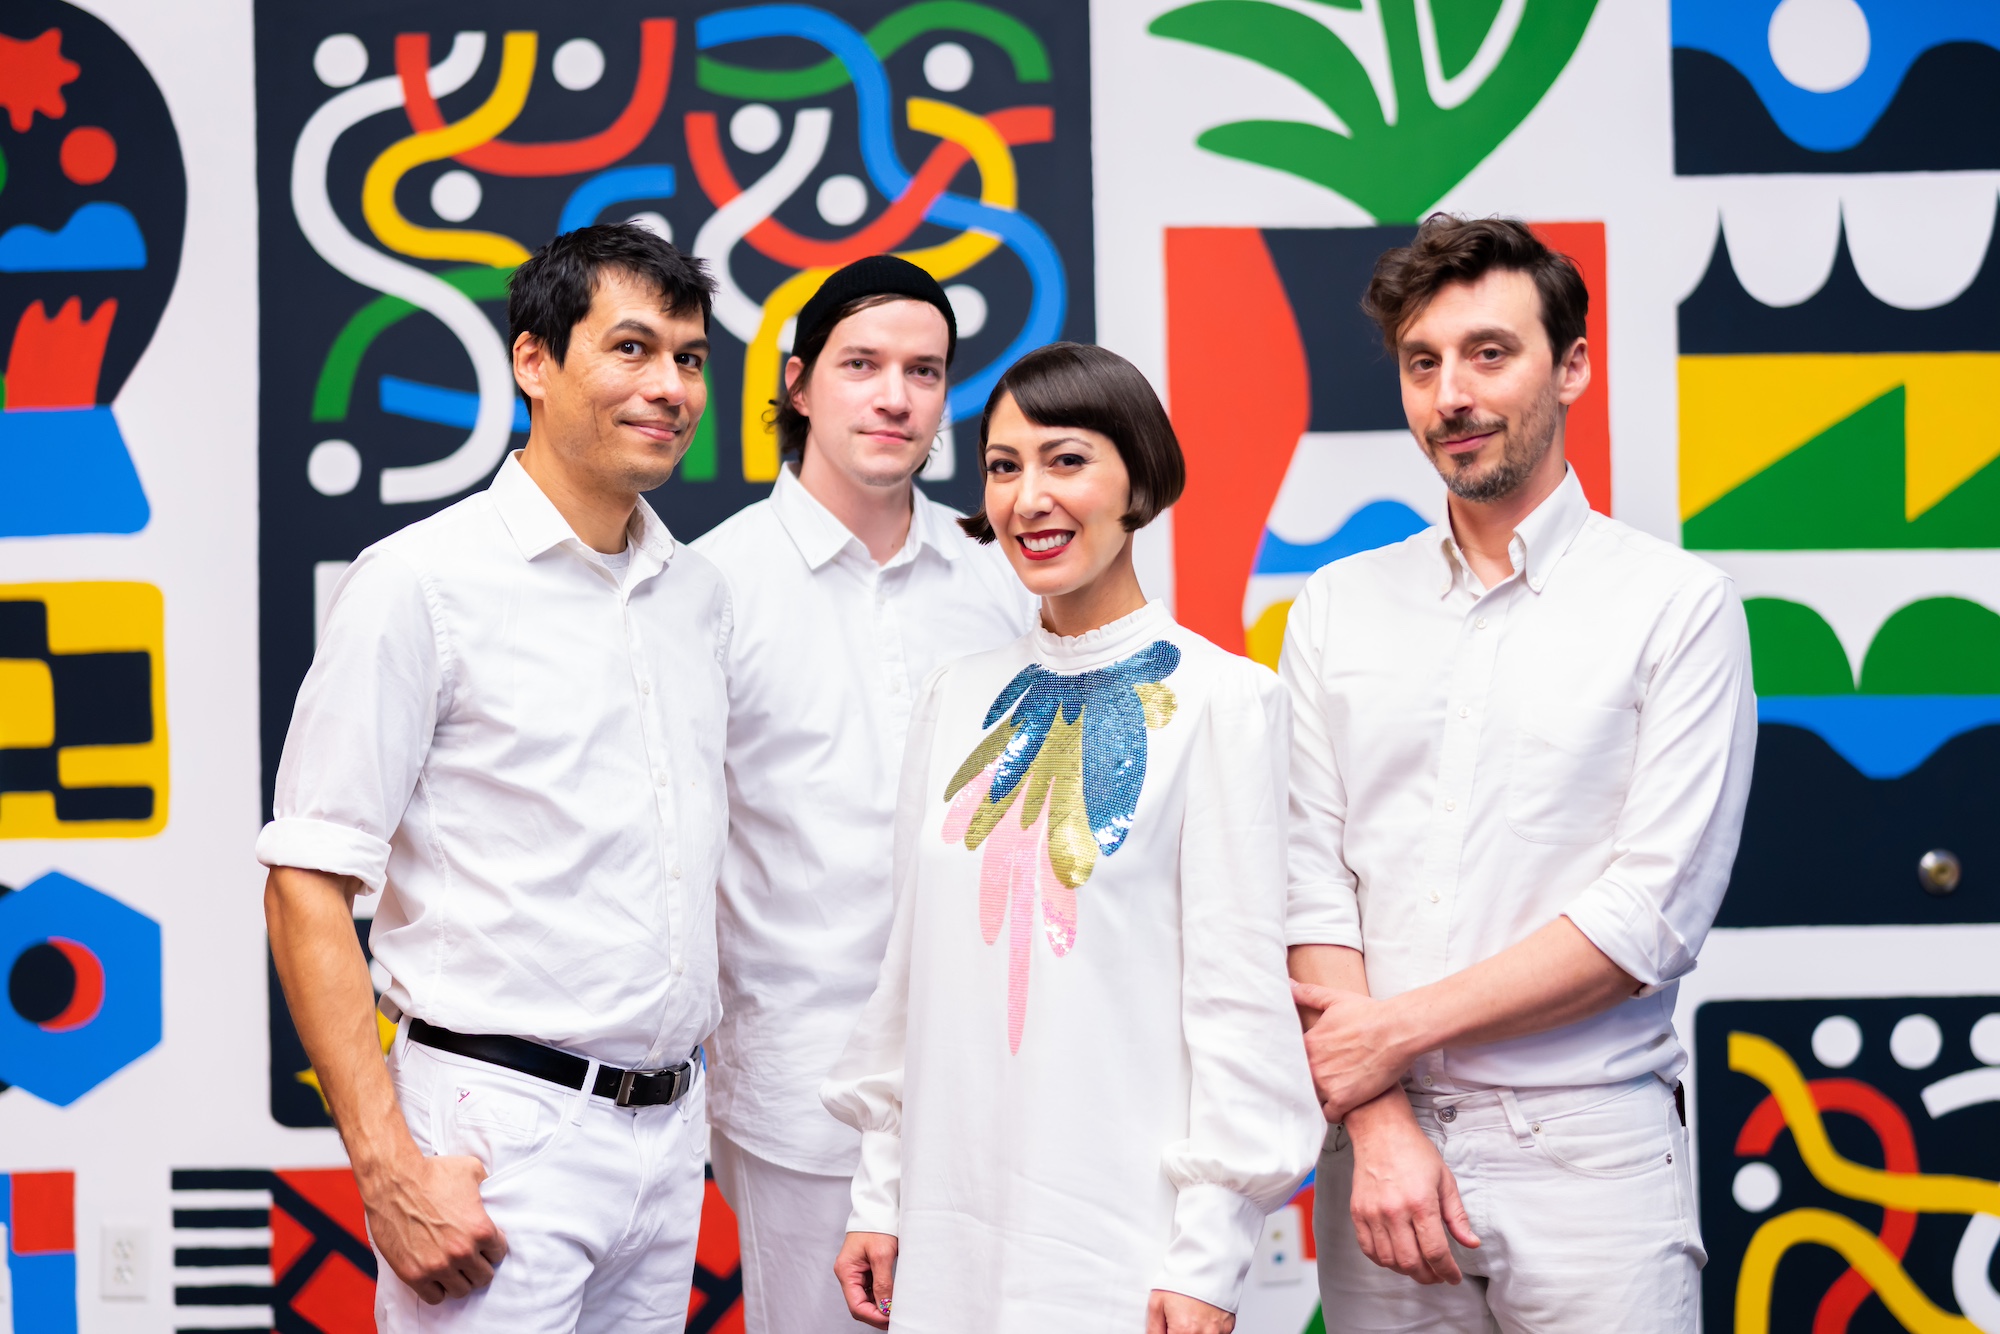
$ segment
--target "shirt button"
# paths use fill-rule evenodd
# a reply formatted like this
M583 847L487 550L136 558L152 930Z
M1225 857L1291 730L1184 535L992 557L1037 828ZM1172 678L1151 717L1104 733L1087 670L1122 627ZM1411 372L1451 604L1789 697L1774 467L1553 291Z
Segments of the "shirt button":
M682 878L682 868L678 865L674 865L671 869L671 877L677 880Z
M642 679L638 686L643 695L650 695L651 691L650 682Z
M1444 806L1447 811L1455 811L1456 804L1454 799L1446 799Z
M654 772L654 780L658 786L664 787L669 784L669 779L664 770Z
M1456 1111L1454 1107L1446 1106L1438 1109L1436 1115L1439 1122L1448 1124L1456 1120Z
M1482 616L1477 619L1475 623L1475 627L1482 630L1487 627L1487 619Z
M1440 901L1440 895L1438 891L1432 890L1429 894L1429 902L1436 903Z
M1462 719L1469 717L1469 707L1461 707L1458 716Z
M1428 1088L1434 1086L1434 1078L1429 1075L1424 1075L1421 1081L1424 1087Z

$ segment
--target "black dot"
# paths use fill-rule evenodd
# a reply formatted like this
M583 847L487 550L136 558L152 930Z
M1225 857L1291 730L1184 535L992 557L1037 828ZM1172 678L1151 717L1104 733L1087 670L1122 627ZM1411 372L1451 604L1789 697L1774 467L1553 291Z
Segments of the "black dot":
M75 968L67 956L53 944L44 941L28 947L16 959L10 972L8 989L10 1002L17 1013L30 1023L43 1024L62 1014L75 996L77 981Z

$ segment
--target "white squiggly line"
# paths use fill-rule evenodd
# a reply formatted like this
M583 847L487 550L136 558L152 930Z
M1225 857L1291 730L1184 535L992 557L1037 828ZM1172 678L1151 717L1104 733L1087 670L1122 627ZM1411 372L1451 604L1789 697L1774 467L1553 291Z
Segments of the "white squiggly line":
M340 136L359 122L403 104L401 85L394 75L357 85L331 98L312 115L296 141L291 178L292 205L302 231L318 255L341 274L372 288L403 299L434 316L458 338L473 367L478 387L479 407L472 430L452 455L423 465L383 469L379 494L384 504L419 502L451 496L477 483L499 461L511 437L515 389L507 347L491 322L472 300L432 274L377 251L354 237L340 221L329 198L326 176L331 153ZM463 88L480 66L487 42L482 32L460 32L444 60L430 70L426 82L435 97Z
M712 304L713 314L726 330L747 346L756 337L762 321L762 303L752 300L735 282L729 268L729 255L747 232L766 219L800 187L818 165L830 138L832 111L825 108L804 108L796 114L792 137L783 155L767 174L711 215L700 229L693 244L693 254L707 262L718 287Z
M1965 1318L1986 1334L2000 1334L2000 1294L1991 1283L1990 1266L1996 1249L2000 1249L2000 1218L1985 1214L1972 1214L1954 1256L1952 1268L1953 1295ZM1964 1071L1932 1083L1922 1090L1921 1099L1933 1119L1966 1107L2000 1101L2000 1068L1985 1067Z

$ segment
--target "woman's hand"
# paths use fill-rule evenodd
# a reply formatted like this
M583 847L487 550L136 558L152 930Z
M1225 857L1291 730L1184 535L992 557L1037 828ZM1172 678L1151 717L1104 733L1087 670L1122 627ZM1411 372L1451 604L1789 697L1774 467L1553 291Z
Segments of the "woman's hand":
M894 1270L898 1251L898 1238L892 1234L868 1232L848 1232L833 1269L851 1314L855 1320L882 1330L889 1329Z
M1183 1294L1155 1289L1150 1296L1147 1319L1147 1334L1231 1334L1237 1322L1233 1314Z

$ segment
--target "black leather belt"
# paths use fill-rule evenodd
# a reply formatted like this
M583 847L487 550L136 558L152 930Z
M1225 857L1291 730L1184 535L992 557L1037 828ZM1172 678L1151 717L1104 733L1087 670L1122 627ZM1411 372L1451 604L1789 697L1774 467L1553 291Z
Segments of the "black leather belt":
M582 1089L590 1065L586 1059L514 1036L462 1034L412 1017L409 1027L409 1039L435 1049L486 1062L572 1089ZM591 1093L610 1099L619 1107L661 1106L674 1103L687 1093L694 1081L697 1063L693 1057L677 1066L653 1071L626 1070L600 1065Z

